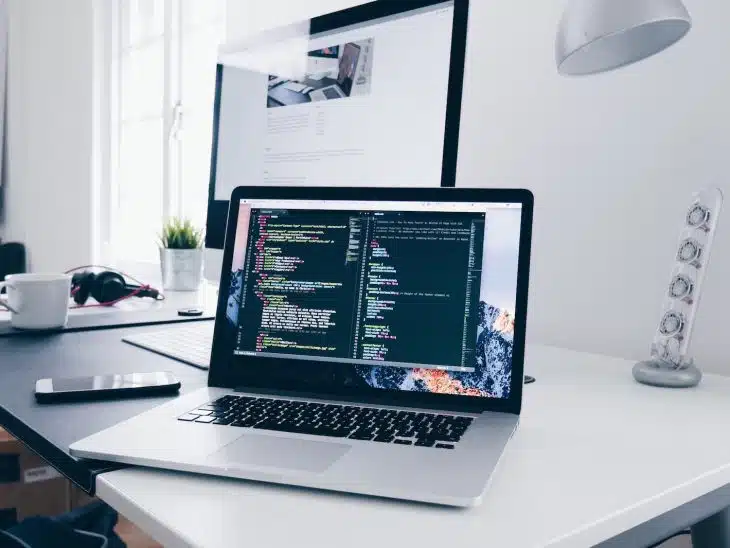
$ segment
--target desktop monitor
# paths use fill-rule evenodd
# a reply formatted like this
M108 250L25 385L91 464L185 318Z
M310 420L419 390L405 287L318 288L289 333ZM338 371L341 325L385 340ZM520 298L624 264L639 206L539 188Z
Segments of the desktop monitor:
M219 282L229 198L233 189L241 185L360 186L423 187L454 186L455 180L468 16L468 0L413 0L393 2L372 2L252 36L243 42L220 48L217 72L206 240L206 280L215 283Z

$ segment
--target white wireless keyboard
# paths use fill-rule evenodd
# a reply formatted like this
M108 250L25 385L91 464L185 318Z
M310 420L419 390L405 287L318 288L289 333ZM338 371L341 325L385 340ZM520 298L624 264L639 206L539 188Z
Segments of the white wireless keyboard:
M123 341L138 347L175 359L202 369L208 369L210 363L214 325L214 321L203 321L174 326L162 330L131 335L122 338Z

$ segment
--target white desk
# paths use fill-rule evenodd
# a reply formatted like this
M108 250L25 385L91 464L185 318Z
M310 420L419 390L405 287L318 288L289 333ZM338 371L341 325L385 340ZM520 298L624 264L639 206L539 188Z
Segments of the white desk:
M630 361L532 345L528 348L527 373L537 376L537 383L525 387L523 418L481 507L465 510L436 507L300 489L132 468L101 475L97 480L97 495L167 546L236 547L274 547L369 548L385 546L521 548L525 547L586 548L623 534L604 546L642 546L730 506L730 496L716 489L730 487L730 378L707 376L697 389L676 391L647 387L633 382ZM714 532L712 546L726 546ZM726 512L717 515L727 528Z
M163 291L165 300L154 300L150 298L132 298L122 301L111 307L101 307L95 306L76 308L69 309L69 317L81 315L96 315L100 316L125 312L152 312L164 309L175 309L193 307L202 308L208 313L215 313L217 302L217 287L204 282L197 291ZM0 325L6 325L10 323L11 313L0 306ZM88 304L93 304L97 301L90 299ZM69 300L69 306L74 306L73 301ZM151 284L155 287L161 287L161 284Z

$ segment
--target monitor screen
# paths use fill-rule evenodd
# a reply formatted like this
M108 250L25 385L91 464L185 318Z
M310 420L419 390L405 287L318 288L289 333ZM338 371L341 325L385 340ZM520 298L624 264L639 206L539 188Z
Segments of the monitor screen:
M242 200L239 207L226 318L236 335L232 353L252 359L277 357L301 361L303 369L326 362L353 365L363 384L373 388L508 399L511 385L513 339L522 211L520 203L440 203L291 200Z
M282 29L270 31L220 53L218 73L207 246L222 248L226 206L234 187L247 185L358 186L454 186L466 31L465 2L451 0L407 3L376 2Z

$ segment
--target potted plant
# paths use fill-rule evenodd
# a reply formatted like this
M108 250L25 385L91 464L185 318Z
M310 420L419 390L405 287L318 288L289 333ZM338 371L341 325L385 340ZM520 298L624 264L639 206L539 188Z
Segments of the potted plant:
M165 290L178 291L194 291L198 289L202 280L203 252L203 235L202 230L196 229L190 221L173 217L164 224L160 239L160 256L163 286Z

